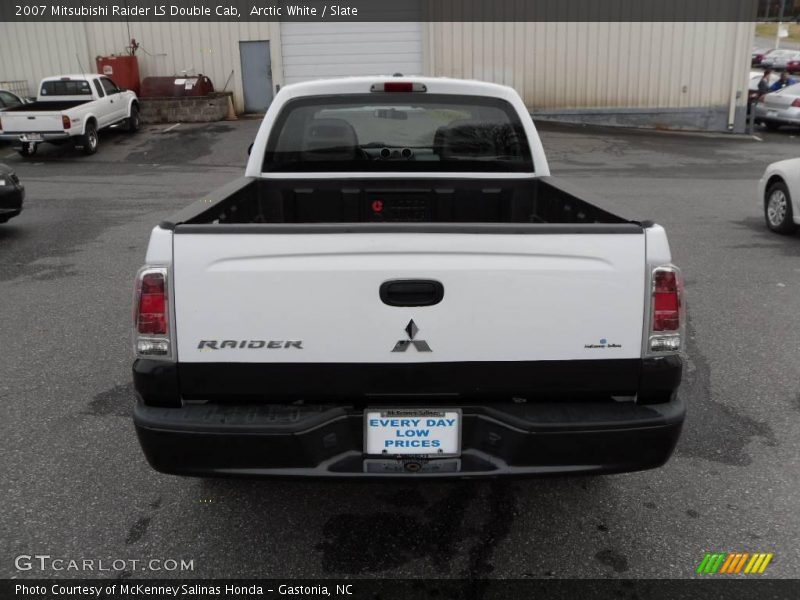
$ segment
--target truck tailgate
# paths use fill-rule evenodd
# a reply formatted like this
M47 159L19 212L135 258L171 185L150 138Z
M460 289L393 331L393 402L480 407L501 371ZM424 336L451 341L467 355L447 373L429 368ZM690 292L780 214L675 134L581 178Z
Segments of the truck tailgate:
M32 112L28 113L24 112L19 113L9 112L5 112L0 115L2 122L2 131L7 134L16 133L39 132L37 133L54 132L63 133L62 112Z
M382 364L639 359L641 355L645 291L645 237L637 228L628 233L554 233L546 235L385 233L268 234L252 233L181 233L179 226L174 237L174 295L179 363L361 363ZM433 280L443 284L444 296L436 305L417 307L386 305L379 294L382 283L393 280Z

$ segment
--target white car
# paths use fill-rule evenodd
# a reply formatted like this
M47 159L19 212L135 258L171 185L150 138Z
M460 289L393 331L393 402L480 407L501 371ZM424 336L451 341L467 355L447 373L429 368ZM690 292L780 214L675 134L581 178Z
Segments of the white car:
M795 158L774 163L768 166L758 185L758 195L759 201L763 207L766 223L769 229L775 232L783 234L791 234L795 232L800 224L800 158Z

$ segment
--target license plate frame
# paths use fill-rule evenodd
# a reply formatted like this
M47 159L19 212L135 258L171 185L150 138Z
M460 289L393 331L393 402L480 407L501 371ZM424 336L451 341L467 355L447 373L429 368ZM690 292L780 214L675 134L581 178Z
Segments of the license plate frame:
M363 416L363 451L365 456L378 457L386 457L399 456L405 458L415 457L428 459L445 458L456 458L461 456L462 448L463 412L461 408L438 408L374 407L364 409ZM427 419L442 419L447 420L455 418L455 424L448 426L440 433L423 436L393 436L386 434L387 430L430 430L433 426L426 426ZM439 447L429 446L412 446L407 448L394 446L387 448L379 443L388 439L411 441L438 440L442 443ZM370 421L377 418L387 420L400 420L419 419L423 421L418 425L403 426L399 428L388 426L371 426Z
M413 457L406 457L402 458L368 458L363 461L363 473L382 474L436 474L459 473L461 469L461 458L417 459ZM412 464L418 465L413 470L408 466Z
M20 136L20 141L24 143L37 142L42 142L43 138L41 134L31 133L29 134L24 134Z
M768 110L767 113L767 117L770 118L777 118L778 116L778 111L776 110Z

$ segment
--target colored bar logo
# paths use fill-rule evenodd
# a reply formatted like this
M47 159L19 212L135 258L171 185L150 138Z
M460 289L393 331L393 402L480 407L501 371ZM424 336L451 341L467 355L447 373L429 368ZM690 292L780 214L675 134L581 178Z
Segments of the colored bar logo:
M703 559L697 568L695 573L702 574L763 574L774 555L773 553L753 553L741 552L739 553L706 553Z

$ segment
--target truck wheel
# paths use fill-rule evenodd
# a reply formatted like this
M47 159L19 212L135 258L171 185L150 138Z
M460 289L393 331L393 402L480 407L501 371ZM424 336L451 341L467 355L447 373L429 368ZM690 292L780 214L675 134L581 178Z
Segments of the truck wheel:
M97 150L99 140L96 126L92 123L86 124L85 134L78 138L78 145L82 147L82 152L87 155L94 154Z
M765 202L764 206L766 223L769 229L780 234L790 234L796 232L797 226L793 220L793 214L790 195L786 185L783 181L779 181L772 184L768 189L765 196Z
M134 133L139 130L140 122L139 110L136 105L132 105L129 117L125 121L125 130L130 133Z
M28 143L23 143L22 147L17 151L21 156L26 158L31 157L36 154L38 147L37 143L30 142L26 142Z

